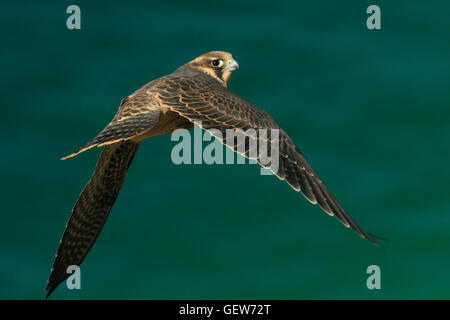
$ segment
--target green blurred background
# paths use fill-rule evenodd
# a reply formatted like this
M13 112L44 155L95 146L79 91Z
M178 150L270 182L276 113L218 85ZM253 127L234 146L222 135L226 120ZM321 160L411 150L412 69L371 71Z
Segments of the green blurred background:
M391 239L377 247L345 228L273 176L260 176L256 165L173 165L169 155L174 144L167 135L144 141L130 169L122 191L100 237L82 265L82 290L69 291L63 283L51 297L58 299L340 299L450 298L450 281L447 276L450 265L450 199L449 195L450 81L450 5L443 1L345 1L346 5L329 0L293 2L228 1L210 3L154 1L137 2L77 1L2 2L0 13L1 51L1 150L0 299L41 299L62 231L75 201L90 177L100 150L94 149L66 162L58 160L96 135L114 115L121 99L151 80L168 73L201 54L213 50L230 51L242 67L231 78L230 89L271 114L290 135L345 209L365 230ZM82 30L69 31L66 27L66 7L72 3L81 6ZM366 8L373 3L381 7L382 30L371 31L366 28ZM373 263L381 267L381 290L366 289L366 268Z

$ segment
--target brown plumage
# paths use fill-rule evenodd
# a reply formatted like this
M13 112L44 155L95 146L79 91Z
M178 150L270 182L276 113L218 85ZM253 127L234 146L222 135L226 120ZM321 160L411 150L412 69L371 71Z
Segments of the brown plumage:
M97 136L77 151L63 159L72 157L95 146L105 146L98 161L92 177L82 192L74 207L61 241L46 289L47 298L58 285L68 277L66 270L69 265L80 265L97 238L117 197L129 166L142 140L149 137L170 133L179 128L191 128L194 122L200 122L202 129L218 129L224 136L227 129L242 129L244 133L248 129L278 129L279 168L275 173L279 179L285 180L294 190L299 191L312 203L317 204L329 215L333 215L346 226L352 228L362 237L375 242L369 234L360 228L344 210L327 189L289 137L269 115L227 89L227 83L232 72L240 67L229 53L216 51L205 54L186 64L170 74L150 82L122 101L115 117ZM249 148L250 144L246 144L243 152L233 145L228 145L241 155L252 158ZM265 139L261 136L246 134L247 141ZM221 142L227 145L227 141L217 134ZM260 159L252 157L262 165Z

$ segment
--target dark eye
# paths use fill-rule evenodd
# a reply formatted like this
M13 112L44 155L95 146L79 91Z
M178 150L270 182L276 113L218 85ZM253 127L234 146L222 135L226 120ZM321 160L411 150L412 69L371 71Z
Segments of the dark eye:
M217 59L212 61L211 60L211 64L212 66L217 68L222 66L223 65L223 61L219 59Z

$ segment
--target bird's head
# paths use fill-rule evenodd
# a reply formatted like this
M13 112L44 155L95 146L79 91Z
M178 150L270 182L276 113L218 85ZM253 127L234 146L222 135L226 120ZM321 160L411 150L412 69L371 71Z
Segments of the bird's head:
M213 51L208 53L207 53L200 56L188 63L188 65L208 74L219 81L226 87L227 83L230 78L231 74L234 70L239 70L239 65L236 60L234 60L231 54L226 52L220 51Z

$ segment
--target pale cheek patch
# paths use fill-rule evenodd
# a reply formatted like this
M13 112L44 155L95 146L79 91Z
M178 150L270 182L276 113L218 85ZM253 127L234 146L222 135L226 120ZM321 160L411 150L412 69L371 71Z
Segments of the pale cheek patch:
M222 77L225 84L225 87L227 83L231 76L232 72L233 71L227 70L223 72Z

